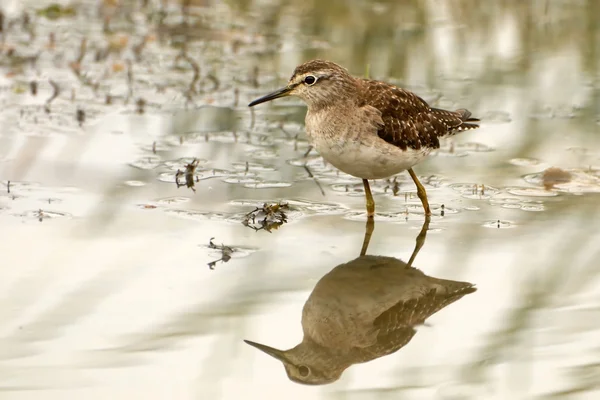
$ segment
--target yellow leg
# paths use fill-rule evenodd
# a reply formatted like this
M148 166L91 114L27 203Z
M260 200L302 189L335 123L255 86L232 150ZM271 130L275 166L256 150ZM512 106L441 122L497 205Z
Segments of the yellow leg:
M430 216L426 216L421 230L419 234L416 239L415 247L408 263L408 267L412 267L412 265L418 253L424 244L429 226L430 222Z
M415 184L417 188L417 194L421 201L423 205L425 213L426 216L430 216L431 212L427 197L426 191L418 179L411 167L408 171Z
M365 192L366 200L366 205L368 218L373 218L374 216L375 205L371 192L368 180L367 179L363 179L363 183Z
M374 219L370 217L367 221L365 229L365 233L363 243L361 250L360 256L364 256L366 254L374 228Z

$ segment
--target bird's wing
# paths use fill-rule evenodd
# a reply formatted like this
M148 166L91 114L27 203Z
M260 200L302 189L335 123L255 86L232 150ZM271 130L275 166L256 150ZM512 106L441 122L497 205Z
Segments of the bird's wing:
M383 82L372 80L362 80L364 93L363 97L366 107L370 106L378 110L381 114L382 125L378 129L377 133L380 138L404 150L408 148L419 149L423 147L432 148L439 148L439 138L466 130L478 128L478 124L473 123L479 120L471 117L470 111L462 109L455 111L449 111L430 107L422 98L411 92Z
M378 329L377 343L363 350L365 355L370 354L379 357L393 353L407 344L416 333L415 327L424 323L427 318L448 305L458 300L467 294L474 292L476 288L471 284L466 282L449 281L449 286L444 290L432 288L409 300L399 302L376 318L373 325Z

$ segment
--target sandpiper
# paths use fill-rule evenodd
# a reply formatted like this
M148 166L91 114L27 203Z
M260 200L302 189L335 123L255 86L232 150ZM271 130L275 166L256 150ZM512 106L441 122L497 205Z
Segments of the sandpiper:
M465 109L450 111L430 107L422 98L409 91L381 81L353 77L347 70L335 63L323 60L312 60L298 66L286 86L250 103L249 107L278 98L291 95L301 98L309 108L305 118L306 132L310 142L325 160L343 172L362 179L366 197L367 216L373 219L375 207L368 180L386 178L407 170L417 187L417 193L428 217L431 213L425 189L411 168L421 161L433 150L440 147L439 139L463 131L477 128L479 120L471 117L471 113Z
M408 344L417 331L418 326L423 325L429 317L464 296L476 291L474 285L468 282L440 279L429 276L410 265L424 242L430 219L426 218L409 263L396 258L367 255L364 244L360 257L336 267L319 280L303 307L302 316L303 340L290 350L281 350L262 344L247 340L245 342L282 362L289 378L296 383L318 385L332 383L340 378L344 370L357 363L363 363L392 354Z

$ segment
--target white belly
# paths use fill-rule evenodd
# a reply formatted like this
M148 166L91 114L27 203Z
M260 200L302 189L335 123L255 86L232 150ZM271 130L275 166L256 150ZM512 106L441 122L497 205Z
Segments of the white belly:
M430 149L422 149L416 150L412 149L402 150L388 143L377 137L370 141L372 143L362 143L352 139L348 140L322 137L313 137L312 143L321 156L328 162L340 170L350 175L364 179L379 179L386 178L399 173L412 167L424 159L429 153Z

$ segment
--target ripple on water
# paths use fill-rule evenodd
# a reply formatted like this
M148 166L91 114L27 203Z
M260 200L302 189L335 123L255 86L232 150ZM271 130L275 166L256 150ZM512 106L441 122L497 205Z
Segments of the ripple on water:
M246 257L259 250L258 248L254 247L245 246L241 246L222 244L217 244L215 241L214 245L218 247L216 248L209 244L207 245L198 245L201 247L205 248L209 250L211 255L216 258L222 256L223 252L221 248L225 247L229 250L227 255L233 258L242 258Z
M515 227L514 223L510 221L494 220L490 220L485 222L482 226L488 228L494 228L498 229L513 228Z
M326 169L332 169L334 168L325 163L321 156L315 155L316 156L300 157L296 158L287 160L288 164L293 166L302 167L306 166L310 168L312 172L319 171Z
M161 164L162 160L159 156L151 155L153 156L147 156L141 157L128 164L135 168L143 170L149 170L157 168Z
M525 211L536 212L544 211L546 209L545 208L544 204L540 203L530 203L528 204L524 204L521 206L521 210Z
M157 204L169 206L168 205L178 204L182 204L190 201L191 199L188 197L178 196L174 196L176 197L171 197L159 199L156 202Z
M555 193L552 195L557 195L557 192L574 194L595 193L600 193L600 169L591 168L585 169L577 169L561 170L557 168L550 168L538 173L524 175L523 179L528 183L538 186L537 190L541 193ZM550 196L550 194L545 195Z
M163 211L168 215L174 216L180 218L196 221L217 220L227 220L232 216L226 213L212 212L197 211L178 209L167 209Z
M244 187L254 189L258 189L279 188L284 188L292 186L292 183L288 182L280 181L261 181L263 182L248 183L244 184Z
M451 189L459 193L464 198L478 200L485 200L489 199L499 193L500 189L495 188L491 186L484 185L471 183L457 183L449 185Z
M407 208L406 210L397 212L375 212L375 219L378 221L382 221L398 223L402 223L410 221L423 221L424 216L424 212L410 212ZM351 211L344 214L343 218L347 220L358 221L366 222L367 216L366 211ZM431 219L436 218L434 214Z
M231 184L239 184L248 185L257 184L261 183L261 179L258 178L253 176L231 176L233 177L228 177L223 180L223 182Z
M41 183L36 182L22 181L9 181L5 180L1 181L2 185L6 188L10 187L10 192L17 191L29 191L37 189L42 187Z
M196 169L194 176L196 181L198 181L215 178L225 177L229 177L235 175L233 172L225 170L217 169ZM175 172L164 172L158 175L158 180L162 182L172 183L176 182Z
M248 149L247 152L249 156L255 159L274 159L278 158L279 154L277 150L275 149L268 149L262 148L258 149L254 148L255 149Z
M495 151L495 148L484 144L475 142L455 143L450 140L444 143L438 150L431 153L433 155L445 156L450 157L462 157L466 156L471 153L488 152Z
M546 190L542 188L526 187L507 187L505 189L507 193L518 196L541 197L551 197L558 196L558 193L556 191L552 191Z
M237 171L244 171L263 172L276 171L276 168L274 166L266 164L251 162L241 163L243 162L233 162L232 165L233 169Z
M340 204L335 203L308 201L310 200L290 199L279 200L280 203L288 204L290 210L294 211L298 211L303 214L307 213L311 213L325 215L329 215L340 214L348 210L348 208ZM272 201L242 200L233 200L228 203L235 206L249 207L247 206L256 207L261 206L266 203L271 203Z
M509 163L513 165L526 167L530 167L539 165L541 163L540 160L533 158L514 158L510 160L509 159Z
M131 187L141 187L146 185L146 183L141 181L135 180L127 180L129 181L125 181L124 184Z
M16 214L15 216L24 218L29 219L35 219L41 222L42 221L48 219L53 219L72 218L71 214L64 212L55 211L39 209L37 210L30 210L20 214Z
M197 168L205 165L209 163L209 161L205 159L201 159L190 157L186 157L173 160L168 160L164 162L164 166L175 172L178 170L185 170L187 165L196 162Z
M162 142L154 142L154 143L147 145L149 144L142 145L141 148L142 150L152 152L159 152L159 151L163 152L171 150L172 146Z
M404 175L399 175L388 179L370 180L370 186L372 194L385 195L385 194L397 197L405 197L406 195L416 193L416 188L413 182ZM344 193L349 196L356 197L364 196L364 186L360 179L348 175L343 177L327 178L318 177L320 182L331 183L331 189L336 192L340 193ZM428 180L422 179L421 181L428 190L438 187L441 182L434 180Z

